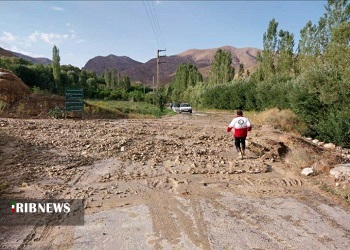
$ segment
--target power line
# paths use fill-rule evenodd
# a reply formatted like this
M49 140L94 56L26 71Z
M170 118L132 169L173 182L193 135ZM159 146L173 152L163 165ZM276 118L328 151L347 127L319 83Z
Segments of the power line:
M148 10L146 6L145 1L143 1L143 4L146 10L148 18L151 24L153 32L155 36L159 46L160 46L160 43L157 35L154 28L153 22L151 20Z
M156 27L158 27L158 30L160 35L160 39L164 47L166 47L165 44L161 30L159 22L156 11L155 5L153 1L152 2L153 10L156 21L156 25L157 23Z
M158 18L156 14L155 8L153 3L153 12L150 4L147 0L146 2L147 4L146 6L145 1L143 1L143 4L146 10L149 21L151 23L152 29L157 41L159 46L162 47L162 45L165 45L163 37L161 31Z

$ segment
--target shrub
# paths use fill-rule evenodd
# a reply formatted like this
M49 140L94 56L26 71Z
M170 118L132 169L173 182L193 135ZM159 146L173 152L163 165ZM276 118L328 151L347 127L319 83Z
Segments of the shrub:
M56 119L64 117L63 116L63 112L60 108L56 107L54 108L49 111L49 115L54 118Z

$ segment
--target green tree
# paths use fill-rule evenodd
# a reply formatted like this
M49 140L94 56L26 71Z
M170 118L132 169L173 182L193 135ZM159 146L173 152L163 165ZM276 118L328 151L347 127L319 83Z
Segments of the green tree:
M257 60L259 63L259 69L257 72L259 75L259 79L262 80L266 79L275 74L275 59L278 39L277 34L278 22L273 18L269 23L267 31L263 34L263 50L258 55Z
M244 64L242 63L239 64L239 68L238 77L241 78L242 78L244 73Z
M277 64L276 68L278 72L279 73L286 76L290 76L294 67L294 35L287 31L280 30L278 35L279 37L278 41L277 54Z
M111 74L111 88L114 89L118 86L118 79L117 81L118 76L117 69L115 68L113 68Z
M218 49L214 56L214 59L211 65L211 69L209 75L209 84L212 86L223 83L231 82L234 76L234 69L232 65L232 55L231 53L227 51L222 49Z
M55 86L54 87L55 91L58 91L61 81L60 76L61 78L60 60L59 49L54 45L52 53L52 64L51 64L53 72L54 82Z
M87 83L87 79L89 78L86 71L84 70L82 70L80 74L78 82L80 87L85 88L88 86Z
M171 97L171 101L175 102L190 101L188 100L184 100L184 94L187 90L189 87L193 87L198 83L203 81L203 79L202 74L201 74L196 66L190 63L186 64L180 64L177 68L176 72L171 84L171 88L167 91L166 92L167 96Z
M106 68L104 74L104 79L106 84L106 88L109 89L111 89L112 76L111 73L108 68Z

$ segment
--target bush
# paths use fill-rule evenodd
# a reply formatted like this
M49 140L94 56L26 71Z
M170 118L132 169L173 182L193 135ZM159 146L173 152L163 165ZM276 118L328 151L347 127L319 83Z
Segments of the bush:
M256 85L256 105L258 110L263 110L268 108L272 108L276 107L280 109L289 109L290 105L288 95L293 87L292 82L288 78L284 78L276 76L274 76Z
M294 86L290 94L290 98L291 106L294 111L307 125L307 129L305 135L341 145L349 147L350 143L349 135L350 131L349 116L350 101L348 97L350 94L350 84L342 74L342 72L338 71L334 66L327 64L317 64L304 71L302 75L292 81Z
M54 108L49 111L49 115L54 118L56 119L64 117L63 116L63 111L57 107Z
M134 90L128 93L128 99L131 101L143 101L145 97L145 95L143 94L144 93L138 90Z
M7 103L3 101L0 100L0 112L3 112L5 109L7 105Z
M249 81L238 80L233 83L223 84L217 85L208 89L202 93L202 97L203 105L208 108L220 109L224 109L228 110L237 109L238 107L242 108L246 110L251 110L256 109L256 98L255 96L256 86L253 82Z
M121 90L117 89L112 91L111 91L109 95L108 100L123 100L123 94Z
M155 100L156 96L154 92L150 92L146 94L145 97L145 102L153 104L155 103Z
M342 111L332 111L328 114L326 118L322 119L316 126L317 131L319 134L318 138L324 141L329 142L333 142L340 146L346 147L350 147L350 125L349 116L350 114L349 109Z

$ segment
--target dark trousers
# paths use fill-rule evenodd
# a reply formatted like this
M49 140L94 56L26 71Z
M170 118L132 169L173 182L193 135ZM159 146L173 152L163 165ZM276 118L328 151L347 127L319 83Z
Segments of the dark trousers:
M245 148L245 143L246 137L235 137L235 146L238 152L240 152L241 147L244 152Z

